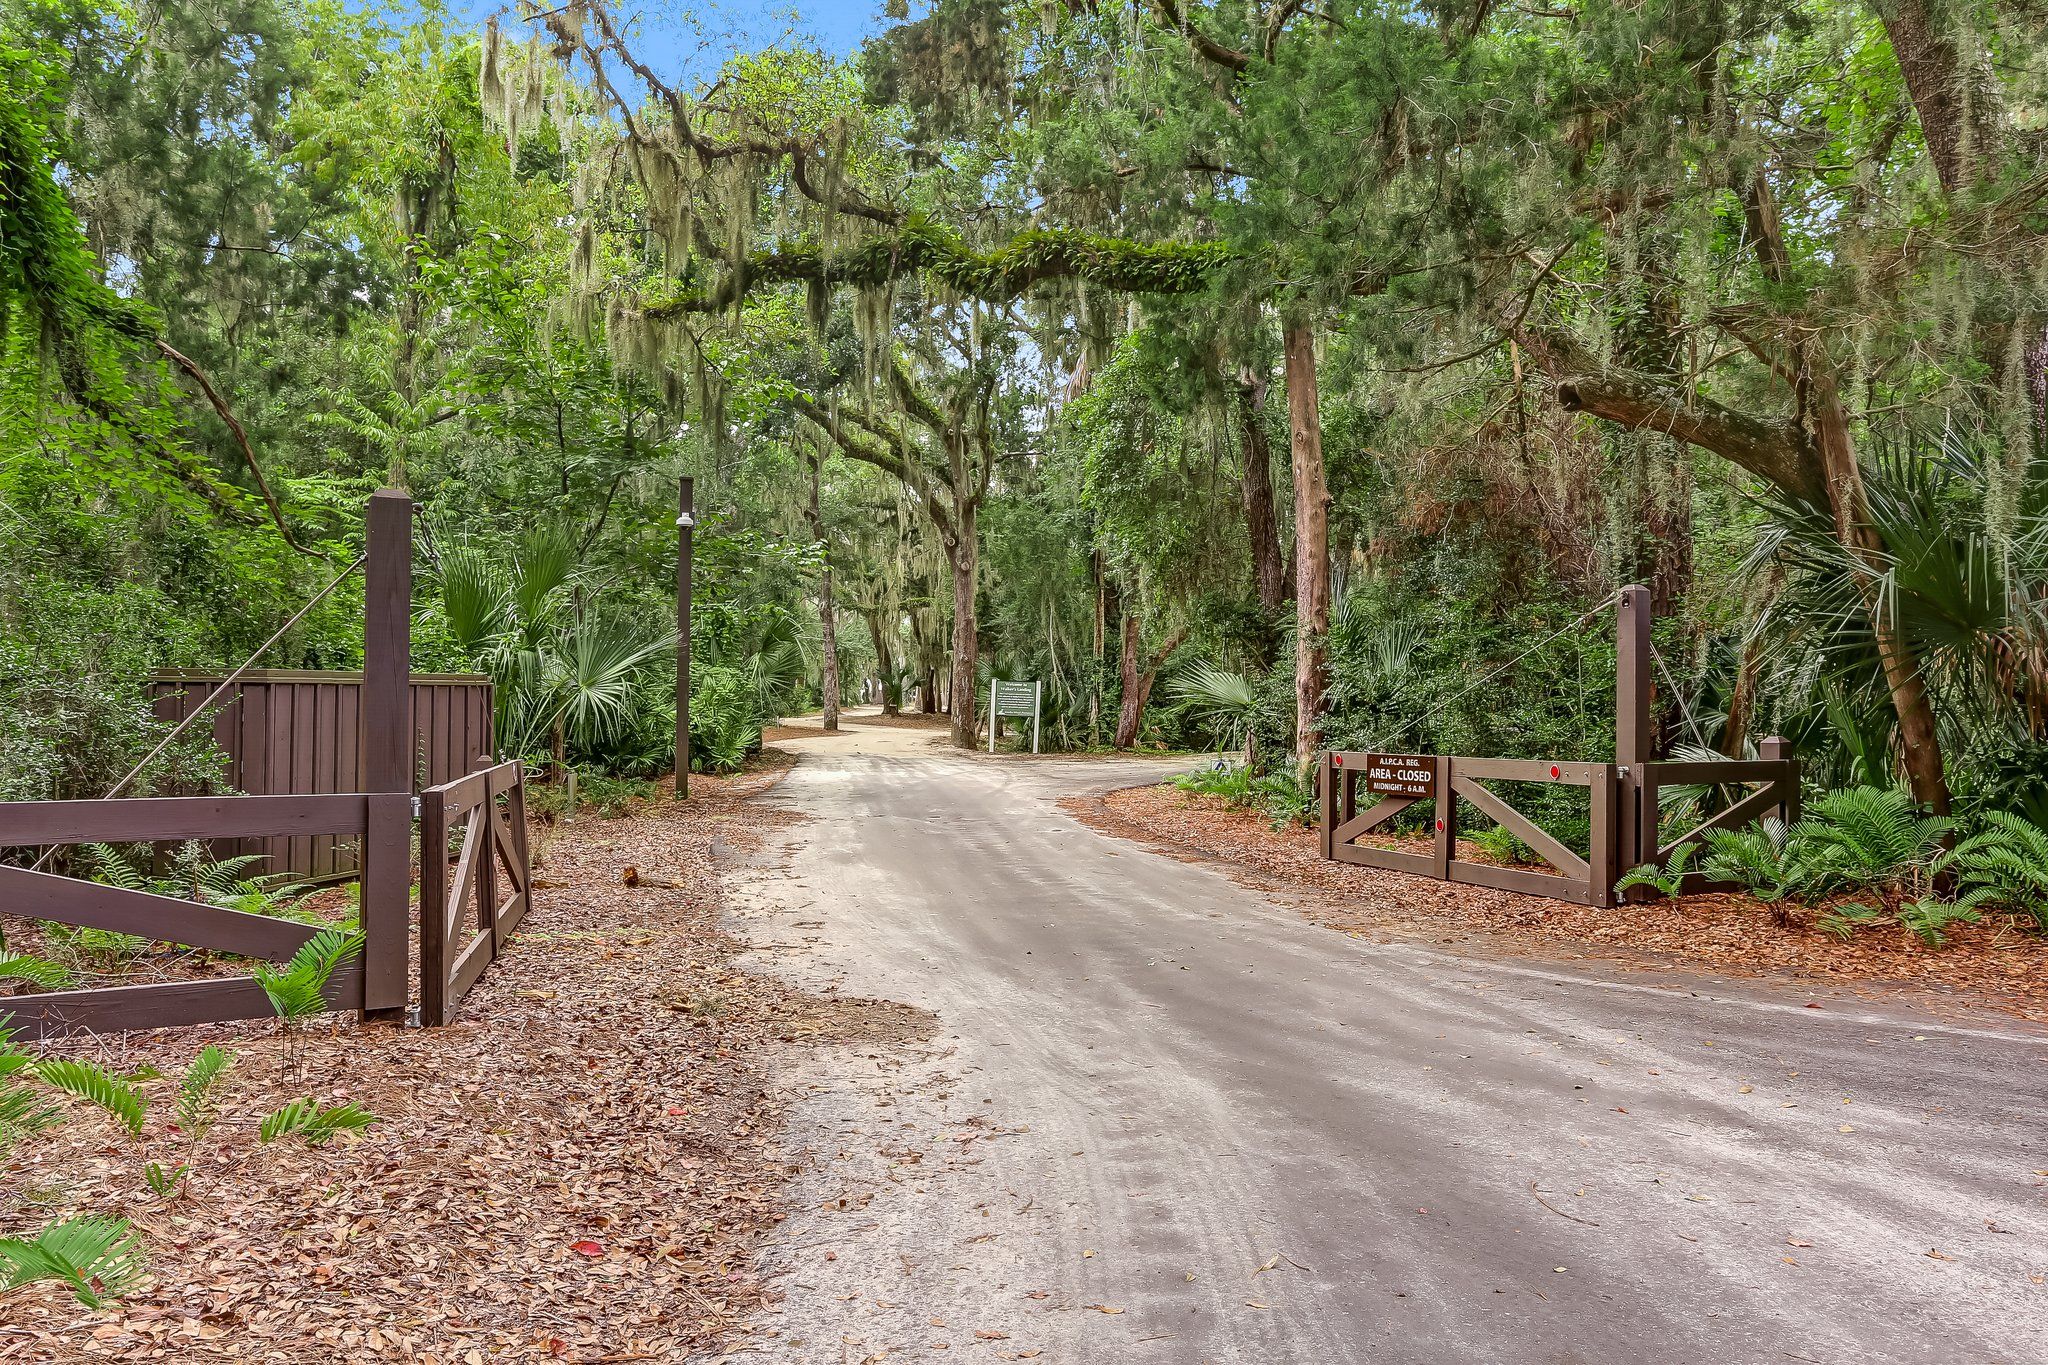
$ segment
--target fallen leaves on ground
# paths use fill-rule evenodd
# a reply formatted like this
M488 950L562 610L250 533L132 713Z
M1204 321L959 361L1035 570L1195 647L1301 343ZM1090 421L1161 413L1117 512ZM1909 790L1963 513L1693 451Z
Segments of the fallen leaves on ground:
M49 1286L0 1298L0 1361L458 1361L678 1359L718 1343L764 1298L753 1260L763 1237L782 1218L781 1185L789 1170L770 1078L790 1040L839 1041L864 1036L872 1002L884 1032L901 1026L880 1002L824 1000L737 968L739 944L720 930L720 880L713 848L747 848L766 826L795 817L756 800L789 765L769 754L761 772L693 781L693 800L649 802L628 819L583 818L533 833L542 887L526 923L466 1001L455 1024L443 1030L339 1024L310 1044L313 1089L350 1098L383 1117L359 1141L314 1152L296 1144L257 1145L253 1132L225 1121L194 1159L189 1199L155 1200L143 1184L145 1160L169 1157L115 1140L107 1127L82 1116L24 1147L0 1194L42 1206L10 1211L9 1223L39 1222L72 1207L134 1218L152 1257L150 1283L106 1311L87 1311ZM260 1112L280 1098L270 1024L223 1025L98 1041L99 1052L127 1068L155 1065L168 1075L207 1041L237 1048L230 1116ZM622 886L622 868L636 866L642 886Z
M1774 925L1769 907L1735 895L1694 895L1681 900L1598 908L1324 860L1317 830L1295 825L1275 831L1265 816L1229 807L1220 797L1149 785L1067 800L1064 808L1104 833L1164 846L1170 852L1221 858L1254 883L1318 893L1306 912L1317 922L1341 931L1416 934L1451 943L1482 941L1518 944L1555 955L1561 948L1636 965L1699 966L1738 975L1793 973L1873 996L1909 993L1932 1010L1991 1007L2048 1024L2048 937L2001 921L1948 927L1948 946L1930 949L1902 928L1864 930L1846 943L1813 928Z

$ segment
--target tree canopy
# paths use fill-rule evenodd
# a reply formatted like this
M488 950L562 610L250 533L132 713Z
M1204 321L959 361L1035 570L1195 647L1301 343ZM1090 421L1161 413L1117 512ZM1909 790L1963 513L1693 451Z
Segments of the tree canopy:
M555 762L651 773L661 760L675 477L698 478L705 697L727 752L774 712L857 695L948 710L954 741L972 745L989 676L1044 678L1057 744L1235 743L1304 761L1319 742L1582 757L1611 747L1610 653L1599 618L1507 669L1522 645L1643 581L1657 600L1662 740L1740 755L1775 730L1823 775L1906 783L1925 806L2004 801L2048 777L2048 10L1962 0L1349 4L936 0L900 11L849 57L794 36L756 50L697 33L723 60L686 77L602 0L511 9L477 29L433 6L392 12L315 0L21 0L0 25L0 536L8 714L57 704L138 745L146 726L120 690L156 666L236 663L359 544L362 495L393 481L426 508L418 642L423 665L487 669L533 698L576 692L560 723L514 728ZM6 733L11 791L83 794L97 771L62 727ZM311 614L268 663L347 664L360 649L346 592Z

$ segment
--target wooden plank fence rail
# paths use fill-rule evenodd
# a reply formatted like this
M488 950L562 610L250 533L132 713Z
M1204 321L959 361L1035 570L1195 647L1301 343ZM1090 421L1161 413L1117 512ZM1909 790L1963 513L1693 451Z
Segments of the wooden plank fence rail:
M370 782L363 768L363 674L358 672L252 668L217 702L209 724L215 743L229 759L224 779L228 786L249 794L304 795L383 789L383 782ZM414 790L462 775L492 742L492 684L483 675L415 673L405 687L412 745L400 764L411 776L391 787ZM347 877L356 871L355 851L344 834L313 834L303 829L249 830L237 839L215 843L212 856L264 855L259 871L322 880ZM167 671L150 677L145 692L158 719L178 722L196 710L224 679L218 671Z
M363 953L329 982L328 996L335 1009L391 1009L405 1006L409 919L403 890L410 859L410 798L404 793L306 796L195 797L0 803L0 848L88 842L131 842L313 832L363 837L366 886L399 887L398 896L365 893L362 903ZM277 962L286 961L318 931L315 926L15 867L0 867L0 910L75 926L101 929ZM0 1013L10 1013L23 1036L39 1038L80 1030L97 1032L160 1027L269 1016L269 1000L252 976L48 992L0 998Z
M1768 816L1798 819L1800 768L1774 739L1759 760L1639 763L1632 771L1618 764L1437 756L1400 756L1404 777L1430 776L1434 797L1374 791L1379 800L1361 812L1358 795L1376 761L1384 765L1389 756L1353 751L1328 751L1321 758L1320 774L1322 854L1327 859L1603 907L1615 904L1614 880L1630 867L1653 859L1663 866L1678 848L1699 842L1708 829L1739 828ZM1584 858L1485 784L1497 781L1585 787L1589 794L1590 840ZM1461 858L1457 845L1460 799L1513 835L1554 870L1507 867ZM1660 839L1663 792L1680 785L1749 789L1668 842ZM1433 799L1429 852L1356 842L1376 832L1385 833L1398 815ZM1684 880L1687 893L1719 885L1694 872Z
M477 771L420 793L420 991L422 1024L436 1026L452 1022L461 1001L507 943L531 904L530 863L526 831L524 766L518 761L494 764L485 758ZM459 835L459 848L450 856L450 837Z

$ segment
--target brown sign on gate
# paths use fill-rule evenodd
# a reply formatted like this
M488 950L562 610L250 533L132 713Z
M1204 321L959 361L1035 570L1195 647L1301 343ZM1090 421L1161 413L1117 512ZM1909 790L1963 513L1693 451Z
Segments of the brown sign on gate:
M1437 759L1431 755L1368 754L1363 784L1369 791L1382 795L1426 799L1435 797Z

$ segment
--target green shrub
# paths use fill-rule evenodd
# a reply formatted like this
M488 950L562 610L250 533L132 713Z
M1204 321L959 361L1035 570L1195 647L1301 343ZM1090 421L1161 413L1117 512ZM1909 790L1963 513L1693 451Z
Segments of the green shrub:
M1986 828L1957 845L1952 862L1958 886L1957 904L1975 910L1989 908L2030 916L2041 930L2048 931L2048 830L2008 812L1992 811L1983 816Z
M1615 890L1619 892L1640 886L1656 889L1665 899L1676 899L1681 893L1690 862L1700 846L1693 844L1686 844L1674 849L1662 870L1654 863L1645 863L1630 870L1615 882Z
M693 670L691 701L692 767L702 772L719 773L738 771L748 756L760 748L762 719L755 679L741 670L719 665Z

